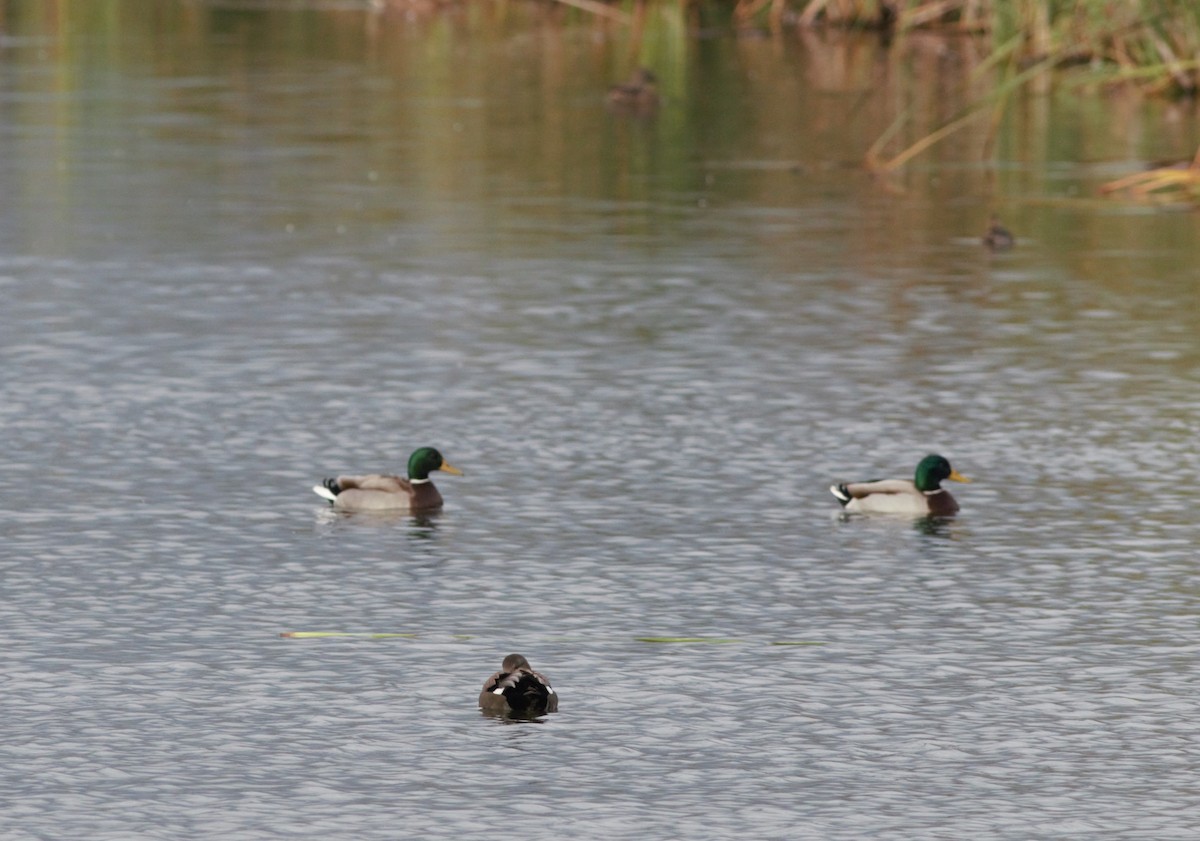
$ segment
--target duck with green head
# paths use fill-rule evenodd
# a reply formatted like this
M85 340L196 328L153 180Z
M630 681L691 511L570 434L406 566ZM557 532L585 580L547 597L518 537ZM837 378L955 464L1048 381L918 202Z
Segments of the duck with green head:
M442 508L443 499L429 477L430 473L438 470L461 476L462 472L447 462L437 450L431 447L421 447L413 452L408 462L408 479L393 475L371 474L330 478L313 487L314 492L331 503L335 509L349 511L403 511L420 512Z
M943 456L932 454L922 459L916 467L914 480L881 480L831 485L830 490L847 512L862 513L891 513L924 516L949 516L959 511L959 505L950 493L940 485L943 480L966 482L972 481L957 472Z

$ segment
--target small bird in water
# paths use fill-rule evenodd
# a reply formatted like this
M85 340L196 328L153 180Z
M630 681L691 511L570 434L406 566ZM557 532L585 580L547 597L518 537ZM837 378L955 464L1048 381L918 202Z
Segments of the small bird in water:
M1015 237L1000 221L997 216L992 214L989 227L982 239L984 246L993 251L1002 251L1010 249L1015 245Z
M535 716L557 711L558 705L558 696L546 677L532 669L527 659L522 654L512 653L505 658L499 671L490 676L483 685L478 702L482 710L489 713L514 714L525 716Z
M830 485L830 491L848 512L861 513L891 513L921 516L949 516L959 511L959 505L950 493L940 486L943 480L966 482L972 481L954 470L947 459L939 455L931 454L922 459L916 467L914 480L892 479Z
M431 447L420 447L412 453L407 465L408 479L393 475L371 474L328 478L311 489L337 509L347 511L406 511L417 512L437 510L443 506L443 499L429 477L430 473L438 470L461 476L463 472L447 462L437 450Z
M652 71L644 67L640 67L633 74L628 82L610 87L607 96L607 102L614 111L641 116L649 116L657 110L660 100L657 88L657 77Z

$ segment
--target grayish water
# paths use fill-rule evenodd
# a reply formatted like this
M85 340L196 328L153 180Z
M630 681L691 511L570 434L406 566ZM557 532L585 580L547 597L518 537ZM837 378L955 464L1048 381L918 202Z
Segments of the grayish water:
M765 66L787 92L808 90L790 71L808 59L798 43L739 42L680 82L657 120L637 123L604 112L605 65L592 57L555 89L538 74L548 55L595 44L587 31L456 33L388 23L407 57L441 43L451 64L402 73L342 33L370 29L355 11L298 16L323 37L264 43L240 33L285 31L289 12L238 14L187 5L199 17L179 34L62 34L11 23L0 49L0 327L3 482L0 626L0 834L15 839L757 838L871 839L1194 838L1200 826L1196 550L1200 226L1194 216L1060 202L1120 168L1070 161L1137 157L1116 131L1087 155L1003 156L1002 180L933 158L900 196L841 166L854 137L830 133L838 108L734 98L710 133L720 103L687 98L689 90L752 87ZM334 516L308 488L326 474L401 468L411 448L429 443L467 473L438 480L446 510L422 519ZM829 482L908 472L925 451L940 450L977 483L955 488L964 513L947 522L839 518ZM479 715L477 688L510 650L525 653L559 688L562 711L539 722L507 723ZM977 236L996 205L1019 234L1017 250L984 255ZM1070 135L1112 118L1051 99L1049 122ZM415 638L281 639L286 631L408 632ZM1130 123L1153 135L1171 107L1147 102ZM783 129L743 118L750 112L806 129L792 149ZM654 643L645 637L699 637L726 642Z

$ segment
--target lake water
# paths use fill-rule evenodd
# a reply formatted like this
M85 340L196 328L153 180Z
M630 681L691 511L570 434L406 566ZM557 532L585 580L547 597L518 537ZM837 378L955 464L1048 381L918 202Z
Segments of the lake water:
M0 834L11 839L356 839L495 837L657 839L1193 839L1200 824L1197 527L1200 220L1092 198L1101 182L1200 146L1193 108L1060 86L1012 103L988 163L982 125L916 159L893 185L873 181L854 165L909 94L926 98L918 122L962 102L952 73L936 84L928 75L967 47L918 38L887 51L870 39L687 35L690 22L656 12L638 45L625 29L566 14L482 4L429 17L333 6L99 2L9 3L0 22L0 421L2 425ZM336 516L308 488L325 475L402 469L411 449L434 444L467 475L438 478L446 509L424 518ZM976 483L953 487L963 513L945 522L840 517L830 482L909 473L924 453L939 450ZM552 677L562 710L534 723L483 718L475 703L480 684L514 650ZM608 112L603 91L632 70L631 43L662 77L663 107L649 120ZM1014 251L991 256L978 241L992 211L1018 234ZM414 636L282 638L291 631Z

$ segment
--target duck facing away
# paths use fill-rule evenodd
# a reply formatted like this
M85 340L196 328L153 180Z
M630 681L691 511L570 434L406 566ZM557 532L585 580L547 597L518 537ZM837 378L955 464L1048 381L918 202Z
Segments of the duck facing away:
M534 716L557 711L558 705L558 696L545 676L533 670L524 655L513 653L505 658L499 671L490 676L483 685L478 702L484 712Z
M419 512L440 509L444 502L428 474L438 470L461 476L461 471L447 462L437 450L431 447L421 447L414 451L408 460L408 479L392 475L371 474L355 476L340 476L323 480L322 484L313 486L314 492L331 503L335 509L347 511L404 511Z
M830 490L847 512L864 513L891 513L924 516L949 516L959 511L959 505L950 493L940 486L943 480L966 482L972 481L954 470L947 459L939 455L931 454L922 459L916 467L914 480L881 480L831 485Z

